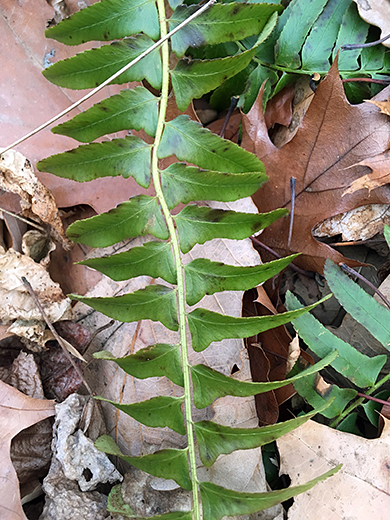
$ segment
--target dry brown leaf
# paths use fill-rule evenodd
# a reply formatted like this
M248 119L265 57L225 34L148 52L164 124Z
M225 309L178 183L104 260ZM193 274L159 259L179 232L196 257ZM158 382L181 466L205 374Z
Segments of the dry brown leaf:
M374 157L361 161L356 165L361 166L368 166L372 171L368 174L364 175L358 179L352 182L350 188L343 193L343 197L347 195L363 189L368 189L369 192L374 189L390 182L390 153L387 149L387 151Z
M291 208L290 178L296 178L295 213L290 247L287 246L289 230L289 218L280 219L262 232L262 241L283 256L295 252L304 253L294 261L306 269L322 272L325 259L329 258L337 263L345 262L351 266L360 265L355 261L349 260L326 244L317 242L312 235L313 226L327 218L367 204L390 203L389 189L383 187L369 193L361 191L341 197L352 182L366 173L366 166L355 166L362 160L379 155L387 149L390 137L390 124L386 117L368 104L350 105L346 98L335 60L327 76L320 84L301 126L293 139L280 149L276 148L269 139L261 108L261 95L249 113L243 116L243 147L257 155L264 163L269 181L252 197L261 212L271 211L279 207ZM390 87L386 87L375 99L389 98Z
M10 456L10 450L11 440L22 430L34 424L55 414L54 402L29 397L23 394L14 388L0 381L0 416L1 420L0 447L1 453L0 476L2 484L0 488L0 516L2 520L27 520L24 514L20 500L19 484L14 466L12 464Z
M44 332L46 326L40 312L21 279L22 275L30 282L50 321L54 322L71 317L71 307L70 300L64 296L59 284L53 282L44 267L37 263L29 257L16 252L11 249L4 254L0 256L0 320L6 323L13 322L9 329L12 333L24 337L41 345L45 343Z
M302 484L341 463L343 467L334 477L316 485L313 489L294 498L294 503L288 512L288 520L311 520L315 519L338 520L388 520L390 507L390 421L386 420L385 428L379 439L367 439L332 429L324 425L309 421L292 432L285 435L277 441L281 459L281 472L288 474L292 480L291 486Z
M292 340L289 345L287 362L286 369L287 374L290 372L296 363L300 356L301 351L299 343L299 337L297 334Z
M373 104L379 108L380 108L381 112L382 113L387 115L390 116L390 101L389 99L384 101L369 100L365 100L365 101Z
M1 155L0 166L0 188L5 191L19 195L21 199L21 205L24 215L37 219L41 222L49 224L53 234L57 240L61 241L62 245L69 248L71 244L66 237L55 201L53 195L50 190L41 183L36 176L32 164L21 153L11 150Z
M381 29L381 39L390 33L390 4L389 0L354 0L358 7L359 14L363 20L370 24L377 26ZM387 40L382 44L390 48L390 40ZM356 43L354 42L346 42L349 43Z

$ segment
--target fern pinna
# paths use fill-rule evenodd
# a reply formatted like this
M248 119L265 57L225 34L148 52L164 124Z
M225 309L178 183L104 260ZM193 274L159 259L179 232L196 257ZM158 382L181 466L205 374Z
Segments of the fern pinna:
M159 396L139 403L113 404L147 426L158 428L168 427L187 439L184 448L167 448L139 457L124 455L109 436L98 439L97 446L108 453L116 454L154 476L173 480L192 495L192 510L168 512L154 518L215 520L226 516L246 515L269 507L310 488L317 482L334 473L337 468L303 486L267 493L239 492L200 478L199 467L211 467L220 455L258 447L275 439L310 418L313 414L265 428L233 428L208 420L194 421L193 411L207 408L216 399L229 395L243 398L283 386L302 376L275 383L255 383L232 378L208 366L189 362L189 342L194 352L203 352L212 342L249 336L285 323L309 310L305 308L271 317L240 318L218 313L195 305L206 296L219 292L245 290L253 287L281 271L293 257L261 265L245 267L198 258L186 263L182 257L197 245L218 238L243 240L287 214L283 209L268 214L244 213L192 203L200 200L229 202L250 196L267 180L262 162L238 146L215 135L178 111L184 111L192 100L215 88L247 66L257 49L272 31L282 7L277 4L253 4L230 3L214 5L172 37L171 45L177 64L170 68L170 50L167 42L115 79L115 83L145 82L132 89L125 89L55 128L54 132L69 136L85 144L73 150L42 160L38 166L40 170L81 182L104 176L132 176L143 189L153 184L155 196L143 194L132 197L107 213L73 223L67 231L73 241L95 247L107 247L134 236L149 236L144 244L112 256L87 260L83 263L119 281L145 275L158 279L155 283L136 291L116 297L94 298L71 296L108 316L124 322L151 320L178 334L177 344L156 343L123 358L115 358L108 352L100 352L95 357L112 360L135 378L165 376L180 389L175 396ZM46 78L59 86L75 89L92 88L106 80L198 9L197 5L180 5L174 0L165 5L163 0L104 0L79 12L47 31L47 36L69 45L76 45L90 40L115 41L54 64L43 72ZM189 47L239 40L255 34L259 35L253 47L239 54L211 60L190 60L183 55ZM145 140L137 135L96 143L89 142L109 133L134 129L144 131ZM114 489L109 504L112 510L136 517L125 504L118 506L118 489ZM170 121L166 114L170 95L175 98L177 116ZM332 361L337 353L332 354L302 374L313 373ZM163 160L174 155L177 161L165 168ZM191 203L178 212L172 212L178 205ZM167 19L166 9L174 13Z

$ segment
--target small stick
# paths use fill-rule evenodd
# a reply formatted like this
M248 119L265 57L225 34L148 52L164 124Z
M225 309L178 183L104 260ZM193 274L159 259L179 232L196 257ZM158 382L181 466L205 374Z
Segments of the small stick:
M356 277L368 285L382 300L389 309L390 309L390 303L384 295L380 292L378 288L374 286L371 282L362 275L356 271L352 268L348 266L344 263L340 263L339 266L346 273Z
M85 386L91 396L93 396L93 392L88 384L85 380L81 371L72 358L61 338L58 334L53 326L49 320L42 306L29 281L23 276L20 278L27 289L30 295L33 299L41 314L44 320L51 331L53 335L63 350L66 356Z
M358 392L357 395L360 397L382 404L383 406L387 406L390 407L390 402L380 399L361 393Z
M295 186L296 178L291 176L290 180L291 202L290 220L289 225L289 230L287 243L287 247L290 248L292 236L295 206Z
M364 48L375 46L382 43L390 38L390 34L381 39L373 42L361 44L350 44L342 45L341 48L342 51L349 50Z
M373 83L383 85L388 85L390 82L390 80L386 80L367 78L348 78L344 79L341 79L342 83L358 82L362 82Z
M216 2L216 0L209 0L207 3L186 19L174 29L129 63L123 67L117 72L111 76L97 87L66 109L57 115L5 148L0 151L0 155L18 145L58 120L100 91L111 82L130 68L137 63L143 58L162 45L167 40L175 34L186 25L201 14Z
M233 96L235 97L232 97L230 105L219 134L221 136L220 137L224 138L226 129L231 116L238 103L238 96Z
M22 221L25 223L34 227L40 231L46 234L47 234L47 232L44 228L33 221L25 218L21 216L10 211L4 209L0 207L0 212L4 213Z
M250 239L256 244L274 256L279 259L283 258L283 257L267 246L263 243L259 241L256 237L251 236ZM291 269L295 270L297 273L301 274L310 278L315 278L315 274L313 272L307 271L306 271L291 263L290 265Z
M95 338L100 333L114 325L115 321L116 320L110 320L108 323L100 327L94 331L90 339L84 347L83 350L82 354L84 355L84 354L88 349Z

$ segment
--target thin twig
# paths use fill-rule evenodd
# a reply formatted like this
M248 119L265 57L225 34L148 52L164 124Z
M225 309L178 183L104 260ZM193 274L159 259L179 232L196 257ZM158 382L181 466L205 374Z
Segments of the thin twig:
M290 248L292 236L295 206L295 186L296 178L294 177L290 177L290 181L291 201L291 206L290 215L289 228L287 244L287 247Z
M371 282L362 275L344 263L340 263L339 265L342 270L348 274L349 274L356 277L362 281L376 293L382 300L389 309L390 309L390 303L386 297L380 292L378 288L374 286Z
M377 41L361 44L350 44L342 45L341 48L342 51L349 50L359 49L364 48L375 46L382 43L390 38L390 34Z
M390 80L385 80L369 78L346 78L341 80L343 82L341 83L361 82L373 83L382 85L386 85L390 84Z
M0 212L4 213L22 221L27 224L33 227L46 234L47 234L47 232L44 228L33 221L25 218L21 216L10 211L4 209L0 207Z
M226 129L231 116L238 103L238 96L235 96L231 98L231 102L227 113L224 120L224 121L219 134L223 139L225 136Z
M72 358L60 336L58 334L48 318L46 313L43 308L41 303L34 291L29 281L23 276L20 278L27 289L34 302L38 308L44 320L55 338L61 347L69 361L72 365L78 375L91 396L93 396L93 393L89 385L85 380L83 375L81 371Z
M390 402L380 399L361 393L358 392L357 394L358 396L378 403L384 405L382 406L386 406L390 407Z
M270 248L253 236L249 237L254 243L274 256L279 259L283 258L283 257ZM289 267L294 270L298 273L310 278L315 278L315 273L313 272L304 270L300 268L292 263L291 263Z
M1 154L13 148L52 124L89 99L118 77L153 51L159 47L167 40L175 34L186 25L201 14L216 2L216 0L209 0L207 3L181 23L174 29L154 44L132 61L123 67L117 72L111 76L97 87L87 94L82 98L60 113L24 136L0 151Z
M115 321L116 320L111 320L108 323L100 327L94 331L90 339L84 347L82 353L84 355L97 335L114 325Z

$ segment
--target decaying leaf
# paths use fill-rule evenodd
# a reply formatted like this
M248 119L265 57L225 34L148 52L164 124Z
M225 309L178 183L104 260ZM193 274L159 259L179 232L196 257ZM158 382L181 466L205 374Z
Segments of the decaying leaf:
M46 326L43 321L41 313L21 280L22 275L30 282L42 305L50 321L54 322L71 317L71 311L70 300L64 296L58 283L53 282L45 269L29 257L16 252L11 249L4 254L0 256L0 319L6 323L13 322L9 330L16 334L42 345L44 341L44 330Z
M361 18L370 24L377 26L381 29L381 39L390 33L390 3L386 0L354 0L358 7L359 14ZM382 44L390 48L390 40L386 41ZM349 43L364 43L362 42L346 42Z
M20 499L19 484L14 466L12 464L10 456L10 447L12 438L22 430L42 420L55 414L54 403L50 401L28 397L12 387L0 381L0 415L2 424L0 438L1 462L0 469L2 484L0 488L0 515L2 519L7 520L17 520L15 519L27 520L23 511Z
M351 194L359 190L366 189L370 192L371 190L384 185L390 182L390 153L388 150L383 153L375 157L371 157L357 163L357 166L366 166L370 168L371 172L353 181L349 189L348 189L343 193L343 197L349 194Z
M21 153L11 150L0 156L0 188L6 191L19 195L21 198L21 205L24 215L29 216L49 225L55 238L61 242L63 246L69 247L70 242L66 237L54 198L53 194L38 179L35 174L32 164Z
M313 235L316 237L327 237L342 234L342 241L350 241L367 240L379 233L383 233L384 225L390 225L390 210L388 204L369 204L330 218L323 221L313 228Z
M320 243L311 235L313 227L325 219L367 204L390 203L390 193L386 186L369 193L365 190L342 196L352 182L366 173L366 167L356 165L362 160L379 155L387 149L390 137L390 125L387 117L366 103L351 106L346 99L335 61L327 76L319 85L313 100L295 137L280 149L276 148L269 139L262 112L261 94L248 114L243 116L243 147L254 153L264 162L269 181L252 197L261 212L270 211L279 207L291 208L290 178L295 177L295 209L290 247L287 245L289 232L289 217L279 220L264 230L261 240L282 255L298 252L304 253L295 262L307 269L321 272L326 258L330 258L335 262L345 262L352 266L360 264L346 258L326 244ZM375 99L382 100L389 97L390 87L386 87Z
M373 99L374 100L367 100L365 101L373 104L379 108L380 108L381 112L382 113L387 115L390 116L390 100L388 99L384 101L377 101Z
M315 518L330 520L337 520L350 518L354 520L387 520L390 506L390 461L389 457L390 441L390 421L386 420L385 427L379 439L368 439L335 430L311 420L277 441L281 459L281 471L288 474L292 480L291 486L305 482L317 474L342 463L343 467L335 477L317 485L310 491L295 498L293 506L288 511L288 520L311 520Z
M299 337L297 334L291 341L289 346L287 362L286 369L287 374L291 371L298 359L299 359L301 350L299 344Z

